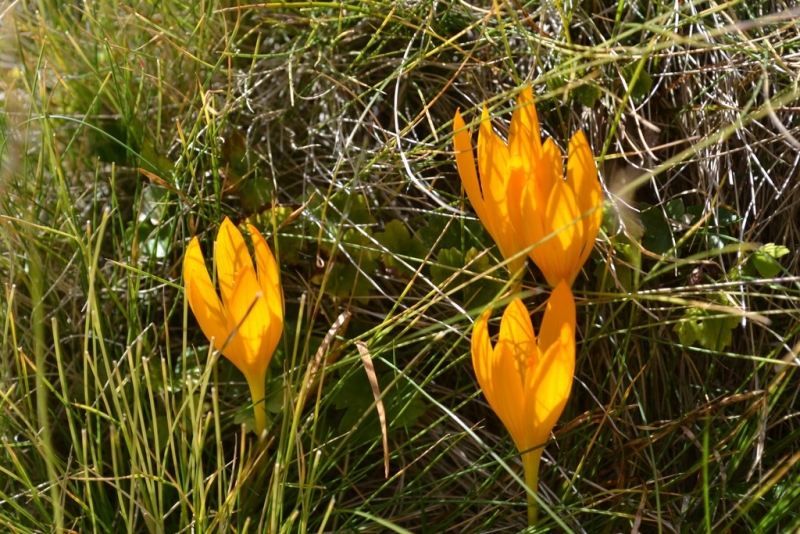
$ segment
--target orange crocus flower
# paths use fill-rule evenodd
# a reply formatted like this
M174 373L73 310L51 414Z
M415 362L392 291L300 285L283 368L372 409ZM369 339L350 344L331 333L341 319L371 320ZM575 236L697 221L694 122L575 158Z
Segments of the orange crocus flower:
M283 331L283 300L278 267L266 241L254 226L248 225L255 255L255 267L241 233L235 225L226 217L219 229L215 243L215 255L221 299L217 294L206 267L197 236L192 239L185 254L183 270L187 299L201 329L216 349L232 362L244 375L249 387L255 407L256 432L261 436L266 428L265 383L267 368Z
M569 287L563 279L553 291L547 303L538 339L536 338L529 314L521 300L515 299L507 307L502 317L498 341L493 349L487 326L492 310L487 310L475 323L472 336L472 361L478 381L489 404L504 424L522 456L526 483L532 492L537 492L539 465L544 445L563 410L571 392L575 363L575 337L576 315L574 299ZM528 494L529 510L529 523L533 524L536 520L538 509L532 496Z
M541 142L538 119L531 88L527 86L520 94L510 124L508 145L491 129L486 108L483 112L478 141L478 163L480 182L475 171L469 134L458 110L454 122L457 166L469 198L478 216L494 239L504 257L508 259L525 250L543 273L549 285L555 287L562 278L571 286L591 252L602 220L602 193L592 153L584 134L579 131L570 139L565 180L562 153L551 139ZM515 259L512 265L522 264Z

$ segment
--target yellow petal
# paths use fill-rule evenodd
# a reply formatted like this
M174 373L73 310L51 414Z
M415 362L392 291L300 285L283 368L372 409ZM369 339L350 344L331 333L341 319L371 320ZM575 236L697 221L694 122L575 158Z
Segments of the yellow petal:
M537 349L534 331L528 311L520 299L514 299L506 308L502 317L500 331L496 351L501 347L513 356L515 367L519 376L519 382L524 383L526 371L535 363Z
M567 280L571 284L583 265L578 262L583 249L584 237L581 216L574 193L565 181L561 180L555 183L548 202L545 219L551 231L557 231L556 237L552 239L553 244L554 261L551 265L555 267L548 277L548 283L555 287L562 278Z
M509 147L511 156L520 156L524 164L525 171L530 172L530 163L538 158L541 150L541 143L539 122L531 88L527 86L520 94L517 102L517 106L512 116L509 134Z
M248 227L253 244L257 271L257 278L271 309L274 307L275 314L281 317L283 316L283 297L280 284L280 273L275 259L267 242L255 226L248 224Z
M525 420L522 411L524 404L524 400L521 380L515 368L513 355L507 354L502 350L493 350L488 333L488 321L491 315L491 310L487 310L474 324L471 344L473 365L478 381L489 404L508 430L515 442L523 437Z
M563 155L558 147L552 139L548 138L542 147L541 160L537 169L535 169L537 180L537 184L540 189L542 195L547 199L555 183L563 180Z
M198 239L194 237L187 248L183 264L183 274L189 305L193 312L201 329L208 339L213 341L214 346L217 350L221 349L229 335L226 314L211 280L203 258Z
M265 239L252 224L248 226L253 242L257 268L258 280L263 292L268 310L268 332L267 337L261 348L261 352L272 354L277 346L283 331L283 320L284 304L279 271L276 261Z
M511 435L517 447L521 452L526 446L525 438L530 424L530 415L525 412L524 384L517 369L515 347L507 343L499 343L495 348L494 356L493 377L494 402L490 404Z
M524 247L528 249L528 256L541 268L540 261L541 251L538 246L544 237L543 217L545 212L547 201L546 197L542 198L541 190L537 185L534 180L529 180L525 185L522 192L520 202L522 225L521 240Z
M602 194L597 174L597 170L592 153L585 136L581 130L574 134L569 143L567 167L567 181L575 192L580 207L582 212L586 212L602 203Z
M478 381L487 399L493 398L492 379L492 359L493 351L488 333L488 321L491 316L491 309L485 311L475 323L472 330L471 347L473 367Z
M563 182L563 164L560 150L551 139L547 139L542 147L541 158L534 166L535 180L528 183L523 191L521 206L522 225L524 237L522 243L527 247L537 245L529 251L529 255L550 282L549 274L558 269L554 264L558 262L558 258L552 256L561 249L553 239L546 238L553 230L547 212L550 198L554 188L559 182Z
M514 253L526 248L528 243L524 234L524 228L527 222L522 214L520 202L527 184L536 181L535 171L541 158L541 144L538 119L533 99L533 94L530 87L526 87L520 94L512 118L509 133L509 156L507 180L505 193L508 204L508 217L515 234ZM513 273L522 268L524 263L523 257L509 264L509 269Z
M570 141L568 153L567 172L567 181L575 192L579 209L583 217L584 234L583 249L579 261L579 270L585 262L591 252L602 222L602 192L593 156L585 136L582 131L578 131Z
M555 424L563 411L570 394L574 375L575 353L574 329L564 322L560 329L558 339L543 355L534 373L530 373L525 385L526 413L532 418L525 440L525 446L531 448L545 443Z
M488 112L484 107L479 133L478 146L478 162L486 212L486 219L484 223L495 241L503 257L509 259L516 256L522 249L514 223L514 218L520 219L517 205L518 199L509 197L510 170L509 165L509 150L505 143L491 128ZM508 266L514 274L524 264L524 257L519 257Z
M235 283L241 270L246 267L253 269L253 263L241 233L237 227L226 217L220 227L215 244L215 259L221 296L224 306L229 309L230 301Z
M257 377L265 373L278 339L270 339L269 324L270 312L261 287L251 266L244 266L238 273L232 292L231 299L228 307L229 317L229 324L232 330L236 328L234 339L240 340L244 347L244 354L224 350L223 354L227 357L248 377Z
M483 198L480 187L476 170L471 141L471 132L466 129L465 123L459 111L457 109L454 120L454 135L453 139L457 168L467 195L478 217L485 225L486 217Z
M562 280L556 285L547 302L543 320L539 331L538 342L538 346L543 354L560 338L563 326L566 325L574 332L576 323L576 312L574 298L569 285L566 281Z

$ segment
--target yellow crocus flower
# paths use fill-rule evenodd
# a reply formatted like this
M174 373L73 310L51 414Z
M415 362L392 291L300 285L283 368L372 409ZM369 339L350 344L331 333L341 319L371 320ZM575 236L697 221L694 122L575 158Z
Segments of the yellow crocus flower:
M256 430L261 438L266 427L265 382L267 368L283 331L283 300L278 267L266 241L254 226L248 225L255 255L255 267L240 230L226 217L219 229L215 243L215 256L221 299L218 295L207 270L197 237L192 238L185 254L183 270L187 299L201 329L216 349L232 362L245 376L255 405Z
M517 276L524 265L525 258L522 254L524 247L516 230L521 224L519 200L522 193L522 182L511 181L508 172L509 151L502 139L493 132L487 108L484 108L479 129L478 144L478 164L480 179L476 170L471 141L471 132L467 130L460 111L456 111L454 122L454 145L457 168L467 195L477 215L497 245L501 254L508 262L508 268L512 276Z
M498 341L493 349L487 326L492 310L488 310L475 322L471 343L473 364L478 381L489 404L504 424L522 455L526 483L533 493L537 491L539 465L544 445L563 410L571 392L575 363L575 336L576 314L573 295L565 280L561 280L554 289L547 303L538 339L535 335L529 313L521 300L515 299L507 307L502 317ZM533 524L536 520L538 509L532 496L528 494L529 512L529 523Z
M591 252L602 220L602 193L592 153L584 134L580 130L570 139L565 180L562 153L551 139L541 142L538 119L531 88L527 86L520 94L510 125L508 146L491 128L488 113L484 108L479 134L478 155L479 182L472 156L470 137L457 110L454 122L454 141L458 169L471 203L505 258L511 258L524 249L543 273L549 285L555 287L562 278L571 286Z

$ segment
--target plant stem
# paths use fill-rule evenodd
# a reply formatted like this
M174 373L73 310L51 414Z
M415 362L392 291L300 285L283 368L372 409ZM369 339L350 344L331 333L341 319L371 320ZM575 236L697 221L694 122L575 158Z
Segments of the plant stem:
M508 264L510 276L509 285L510 289L507 295L513 296L521 290L523 276L524 278L526 263L523 257L521 263L515 261Z
M254 406L255 424L255 429L260 441L265 438L267 423L267 416L265 394L265 376L261 375L257 377L246 377L251 394Z
M534 495L538 490L538 476L541 456L544 449L540 447L522 455L526 484L530 491L526 493L528 506L528 525L531 526L535 525L538 519L538 503Z

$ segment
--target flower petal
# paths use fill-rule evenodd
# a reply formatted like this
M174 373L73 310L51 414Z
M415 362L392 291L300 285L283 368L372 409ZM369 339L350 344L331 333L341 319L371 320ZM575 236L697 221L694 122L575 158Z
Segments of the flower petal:
M575 359L574 327L564 322L558 331L557 340L544 353L534 373L530 373L525 385L525 394L526 400L525 411L531 419L525 439L525 447L531 448L545 443L562 412L570 395L574 375Z
M267 302L253 268L245 265L238 273L228 307L229 328L235 332L234 339L240 340L244 348L243 353L223 351L224 355L230 359L248 378L263 376L271 358L277 340L271 339L269 330L270 312Z
M516 108L512 116L509 134L509 158L506 188L505 193L508 205L508 217L515 234L516 241L514 248L515 254L525 247L526 239L522 232L526 222L522 215L520 203L526 185L536 181L535 169L539 166L542 151L539 129L539 125L531 87L526 87L519 96ZM512 273L523 267L524 258L520 258L508 266Z
M547 235L556 232L555 237L550 237L541 247L547 251L547 267L540 266L550 286L556 286L560 280L565 279L571 284L581 267L578 263L583 246L583 227L580 223L580 215L574 193L565 181L557 180L553 185L546 209L544 230Z
M186 288L187 299L201 329L208 339L213 341L214 347L218 350L222 347L229 335L226 315L209 275L200 247L198 239L194 236L186 250L183 263L183 275Z
M536 174L538 187L540 187L541 193L545 198L549 197L553 187L557 181L563 181L563 155L561 151L552 139L548 138L543 145L542 150L542 157L538 167L534 171Z
M493 350L488 333L488 321L491 316L491 310L487 310L475 323L473 328L471 345L472 349L472 359L477 379L490 406L509 431L516 443L518 438L523 438L525 418L522 412L524 404L524 399L522 395L522 384L515 368L513 356L505 354L503 350Z
M493 379L494 403L489 402L511 435L517 447L521 451L528 448L525 438L531 423L529 414L525 412L524 384L517 369L517 363L516 348L508 343L498 343L494 352Z
M513 258L521 249L510 217L509 202L507 188L509 177L509 153L508 148L504 142L492 129L488 111L484 108L479 131L478 146L478 163L484 198L486 217L484 223L494 240L504 258Z
M561 335L562 328L566 325L573 333L573 340L576 323L576 312L574 298L569 285L564 279L557 284L547 302L543 320L539 331L538 342L538 346L543 354L558 340Z
M253 243L257 269L258 280L263 292L268 310L268 335L261 348L262 353L273 354L283 332L284 303L280 280L279 268L271 251L266 241L259 231L252 224L248 226Z
M517 101L517 106L512 116L509 134L509 146L511 157L519 156L529 164L539 159L542 146L538 118L531 87L527 86L520 94ZM530 167L526 166L525 171L530 173Z
M578 265L583 265L591 252L602 222L602 192L594 159L586 138L582 131L578 131L571 139L569 144L567 168L567 182L573 188L583 220L584 232L583 250Z
M491 309L487 309L475 323L473 327L471 342L472 361L477 380L489 402L491 406L494 392L492 386L492 361L493 351L488 333L488 321L491 316Z
M465 123L459 111L457 109L454 120L454 134L453 139L457 168L467 195L479 219L486 224L486 218L484 202L476 170L475 163L471 141L471 132L466 129Z
M254 225L248 223L248 229L252 240L256 262L257 274L258 281L271 308L274 303L279 304L277 315L283 317L283 297L280 282L280 273L276 261L266 240Z
M529 180L523 188L520 201L520 209L522 224L521 238L523 246L528 249L528 255L541 270L542 252L539 248L539 244L545 236L543 224L543 218L545 211L547 202L547 198L542 196L541 189L534 180Z
M234 286L241 270L246 267L253 269L253 263L241 233L237 227L226 216L220 227L215 244L215 258L219 284L223 305L230 310L230 302Z
M519 376L517 381L524 383L526 371L535 364L537 347L534 332L529 313L520 299L514 299L506 308L502 318L498 342L495 351L501 347L513 356L515 367Z

